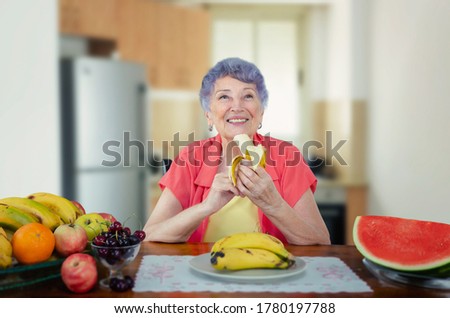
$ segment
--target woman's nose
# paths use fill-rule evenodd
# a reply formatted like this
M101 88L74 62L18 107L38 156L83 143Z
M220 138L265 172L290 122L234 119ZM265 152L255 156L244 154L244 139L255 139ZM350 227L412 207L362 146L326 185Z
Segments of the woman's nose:
M237 111L241 111L243 109L243 105L241 100L238 98L234 98L232 101L231 106L231 110Z

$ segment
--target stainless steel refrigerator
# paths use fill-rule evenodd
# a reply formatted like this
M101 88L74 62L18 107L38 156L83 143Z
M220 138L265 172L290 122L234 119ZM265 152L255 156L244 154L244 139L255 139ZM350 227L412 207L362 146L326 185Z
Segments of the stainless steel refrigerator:
M62 59L60 64L61 92L62 172L63 195L82 204L88 212L105 212L113 214L117 219L133 230L142 229L145 223L149 189L148 180L149 169L145 168L146 120L147 116L146 99L148 92L144 65L100 58L80 57L78 58Z

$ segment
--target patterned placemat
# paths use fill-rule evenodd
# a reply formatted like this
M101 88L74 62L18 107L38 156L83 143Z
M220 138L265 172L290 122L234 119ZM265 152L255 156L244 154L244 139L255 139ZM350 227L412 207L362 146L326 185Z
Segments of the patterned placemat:
M258 282L239 282L222 280L199 273L191 268L189 262L194 256L162 256L149 255L143 257L135 280L134 292L172 292L176 291L187 292L262 292L285 293L299 292L328 293L348 292L350 293L371 292L371 288L352 271L341 259L334 257L301 257L306 263L306 269L297 275L284 279L278 279L262 283Z

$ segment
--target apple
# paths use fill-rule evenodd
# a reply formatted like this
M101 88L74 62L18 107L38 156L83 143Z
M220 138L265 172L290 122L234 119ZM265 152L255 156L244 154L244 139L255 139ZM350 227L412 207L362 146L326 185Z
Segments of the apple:
M110 223L108 225L112 224L114 222L118 220L112 215L112 214L104 212L96 212L99 214L108 222Z
M75 206L77 209L77 213L76 211L77 217L78 217L82 215L86 214L86 212L84 208L78 201L72 200L71 201Z
M58 253L63 256L68 256L75 253L81 252L85 249L88 242L88 236L84 228L77 224L62 224L57 227L54 232L55 240L55 248Z
M71 291L75 293L85 293L89 291L97 284L98 274L95 260L93 256L88 254L80 253L75 253L67 257L62 264L61 269L61 276L62 280L67 288Z
M83 227L87 234L89 242L90 240L91 242L93 238L98 235L105 231L105 233L108 229L107 221L99 214L97 213L86 213L76 219L75 224L77 224Z

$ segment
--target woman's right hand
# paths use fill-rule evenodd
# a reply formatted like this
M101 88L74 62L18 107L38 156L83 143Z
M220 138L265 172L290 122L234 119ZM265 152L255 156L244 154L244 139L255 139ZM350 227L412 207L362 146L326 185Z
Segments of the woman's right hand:
M214 178L211 188L206 198L203 203L212 214L218 211L224 206L235 196L239 195L239 191L232 183L232 182L226 173L218 173Z

